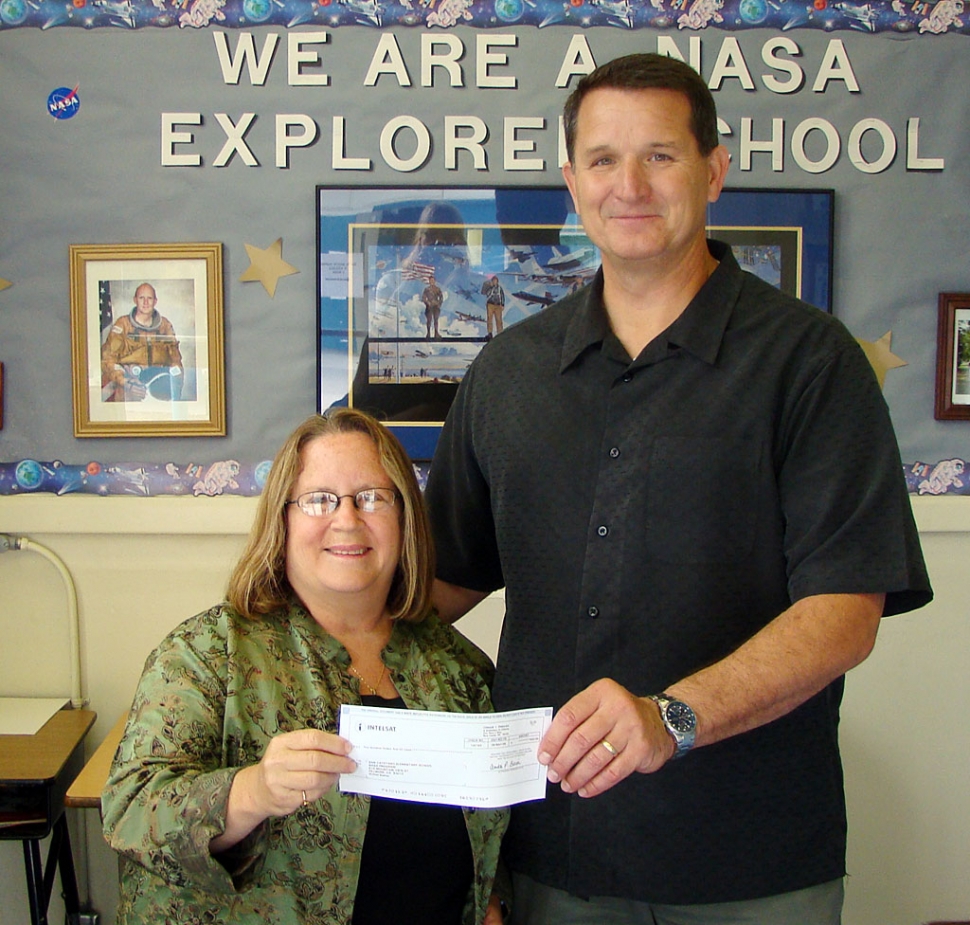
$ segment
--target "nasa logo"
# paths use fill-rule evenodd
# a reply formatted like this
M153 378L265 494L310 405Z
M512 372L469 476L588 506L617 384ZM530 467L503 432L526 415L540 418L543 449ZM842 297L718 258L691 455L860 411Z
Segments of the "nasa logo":
M56 89L49 94L47 101L48 112L56 119L62 120L72 118L79 110L80 103L77 85L73 90L63 87Z

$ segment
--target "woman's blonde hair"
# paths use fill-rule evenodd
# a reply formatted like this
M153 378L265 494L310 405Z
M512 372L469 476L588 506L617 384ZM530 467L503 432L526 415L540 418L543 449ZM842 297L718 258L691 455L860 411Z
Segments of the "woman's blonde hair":
M388 595L388 607L392 618L413 621L423 620L431 608L431 591L434 578L434 548L423 499L411 461L398 440L388 429L367 414L352 408L335 408L322 415L313 415L297 427L277 453L262 493L246 547L228 580L227 601L242 616L252 617L271 613L286 607L293 595L286 573L286 504L303 467L303 449L316 439L344 433L360 433L370 438L376 447L381 465L400 495L402 540L401 557Z

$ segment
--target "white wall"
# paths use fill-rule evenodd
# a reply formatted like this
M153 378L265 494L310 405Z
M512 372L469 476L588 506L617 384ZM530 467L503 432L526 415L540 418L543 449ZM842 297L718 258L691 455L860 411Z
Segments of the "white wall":
M843 712L842 736L850 817L846 925L912 925L934 919L966 918L970 910L966 834L970 829L970 726L965 719L970 690L965 654L970 650L970 623L964 602L966 562L970 561L970 500L955 498L913 499L937 599L921 612L885 620L874 655L849 676ZM162 636L184 618L220 600L228 572L243 543L257 501L246 498L187 499L182 498L0 496L0 532L23 535L50 548L65 561L78 587L84 692L99 717L87 741L89 754L127 707L146 655ZM0 554L0 696L66 695L70 689L65 593L57 570L40 555L26 551ZM104 925L113 925L116 896L115 858L102 842L95 813L71 811L82 898L89 896ZM28 921L20 843L0 841L0 925L19 925ZM494 596L463 621L460 627L494 655L502 613L502 597ZM56 898L52 923L63 919Z

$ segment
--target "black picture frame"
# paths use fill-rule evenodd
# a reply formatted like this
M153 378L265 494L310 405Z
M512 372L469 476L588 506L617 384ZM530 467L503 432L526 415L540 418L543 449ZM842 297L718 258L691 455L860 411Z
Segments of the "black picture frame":
M482 288L484 279L495 273L505 289L504 324L510 326L590 281L599 264L598 251L585 235L565 187L480 186L436 187L413 186L355 187L320 185L315 189L319 267L317 280L318 332L317 397L320 412L340 403L363 408L388 423L415 461L431 459L444 420L465 371L487 341L491 328ZM831 312L834 194L832 190L725 189L708 211L710 234L730 244L742 265L792 295ZM436 335L421 301L427 275L434 275L444 293Z

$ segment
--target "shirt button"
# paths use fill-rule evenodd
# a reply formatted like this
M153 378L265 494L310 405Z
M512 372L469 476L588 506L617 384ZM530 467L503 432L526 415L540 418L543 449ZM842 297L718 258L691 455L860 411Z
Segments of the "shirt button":
M609 532L609 527L602 525L597 528L597 534L601 537L607 536Z
M618 458L620 455L620 449L617 447L612 447L609 451L609 456L614 459Z
M590 606L587 611L588 616L592 618L597 618L599 615L599 611L598 607L594 606Z
M627 373L622 376L622 380L625 384L631 382L633 377L631 373Z

